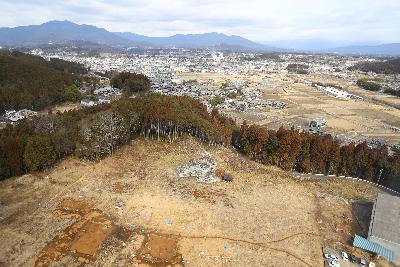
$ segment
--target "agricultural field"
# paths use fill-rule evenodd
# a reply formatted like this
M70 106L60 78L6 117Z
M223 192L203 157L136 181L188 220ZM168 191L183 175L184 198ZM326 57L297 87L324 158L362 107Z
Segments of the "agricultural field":
M400 143L400 98L376 92L367 91L358 87L354 82L358 77L353 77L346 79L324 74L312 74L302 75L280 72L260 75L247 76L239 75L207 75L203 73L197 74L185 74L181 77L196 80L200 83L207 81L217 87L225 80L245 80L249 82L249 88L255 89L261 81L268 80L273 85L262 87L263 100L273 100L286 102L289 106L284 109L274 109L270 108L250 110L244 112L232 111L225 111L240 124L243 120L277 130L280 126L308 129L308 124L310 120L321 117L327 120L327 133L343 135L355 141L371 139L385 140L389 143L394 144ZM334 84L341 87L346 91L362 98L361 100L338 98L320 91L311 86L315 82L320 82L328 84Z

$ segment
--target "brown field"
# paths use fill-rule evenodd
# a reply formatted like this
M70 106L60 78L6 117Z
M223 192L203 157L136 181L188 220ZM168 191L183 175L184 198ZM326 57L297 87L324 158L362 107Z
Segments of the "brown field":
M86 162L73 158L66 159L49 171L12 178L0 183L1 222L0 241L0 266L79 266L83 264L92 266L323 266L322 249L327 246L335 248L350 248L349 239L353 233L361 231L352 214L350 202L340 200L319 198L319 194L327 194L349 199L359 199L370 201L376 197L378 190L366 184L336 180L320 182L309 180L300 181L283 171L250 161L229 148L204 146L190 138L184 138L174 143L136 140L121 149L111 157L96 163ZM204 148L216 158L219 171L234 176L233 182L220 182L212 184L198 184L194 178L179 178L177 171L178 166L197 156Z

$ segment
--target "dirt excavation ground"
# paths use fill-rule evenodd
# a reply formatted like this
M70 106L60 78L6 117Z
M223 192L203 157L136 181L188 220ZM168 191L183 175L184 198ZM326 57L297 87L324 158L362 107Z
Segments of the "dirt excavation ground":
M136 140L121 149L111 157L96 163L82 161L72 157L59 163L56 167L46 172L25 175L0 182L0 266L235 266L323 266L322 249L326 247L350 250L349 241L352 234L363 232L362 227L354 213L352 200L372 201L379 191L368 185L337 180L325 181L300 180L279 169L262 165L248 160L229 148L205 146L190 138L183 138L173 144L148 140ZM233 176L233 182L200 183L194 178L179 177L177 168L197 156L206 150L217 160L217 172Z

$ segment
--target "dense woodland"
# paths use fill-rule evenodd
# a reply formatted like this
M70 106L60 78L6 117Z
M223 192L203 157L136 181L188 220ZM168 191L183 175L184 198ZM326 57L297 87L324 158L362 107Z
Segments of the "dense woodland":
M141 74L126 72L122 72L113 76L110 81L111 86L122 90L125 96L129 96L135 93L149 91L151 84L150 80L145 75Z
M391 88L386 88L382 91L386 94L387 94L395 96L400 97L400 90L396 90Z
M376 92L381 90L381 85L375 82L371 81L367 79L359 79L356 84L360 87L367 90L371 91L375 91Z
M366 72L374 72L380 74L399 74L400 72L400 58L398 59L394 59L385 61L369 62L361 62L349 68L351 70L358 70Z
M156 94L140 95L135 98L123 98L110 104L103 105L44 116L36 117L31 120L25 120L14 126L9 125L4 129L0 131L0 177L4 178L46 168L68 155L75 154L83 158L98 160L113 153L117 147L126 143L133 138L140 136L148 138L166 139L172 141L184 134L195 136L207 144L230 144L231 140L232 130L235 126L232 120L220 115L216 109L210 115L205 106L198 101L188 97L163 96Z
M304 64L288 64L287 69L288 72L291 73L304 74L308 74L309 72L309 66Z
M48 61L40 57L17 52L11 52L7 50L0 50L0 113L8 109L17 109L26 108L36 110L55 104L71 100L75 100L78 93L78 87L82 80L82 76L86 71L81 65L57 59L52 59ZM73 99L68 98L72 95Z
M358 177L393 188L395 190L400 191L400 150L395 151L394 155L389 155L388 147L384 146L374 148L370 148L366 142L358 144L351 143L346 145L342 144L337 140L328 134L324 135L312 134L305 132L299 132L298 130L281 128L277 131L267 129L253 125L249 126L244 123L241 127L240 132L235 133L232 141L234 146L240 151L253 159L266 164L270 164L278 166L286 170L293 170L305 173L318 173Z
M356 84L360 87L367 90L376 92L380 92L394 96L400 97L400 90L398 90L391 88L387 86L383 86L378 83L371 81L367 79L359 79Z
M206 144L232 145L239 151L253 159L262 163L276 165L286 170L355 176L385 185L400 192L400 150L389 156L388 147L369 148L367 143L343 145L329 135L316 135L291 129L268 130L258 126L243 124L239 129L231 119L222 115L215 109L209 114L206 107L198 101L186 96L164 96L157 94L142 94L135 98L123 98L110 104L39 117L24 121L14 126L9 126L0 132L0 177L4 178L43 169L52 165L58 160L72 154L91 160L99 160L111 154L119 147L140 136L157 140L162 139L172 141L183 135L194 136Z

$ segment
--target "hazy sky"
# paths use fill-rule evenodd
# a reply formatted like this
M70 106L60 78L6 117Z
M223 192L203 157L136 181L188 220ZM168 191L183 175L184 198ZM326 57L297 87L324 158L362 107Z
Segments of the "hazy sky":
M238 35L257 41L265 43L278 40L309 39L329 39L347 43L367 41L386 42L400 42L400 0L245 0L92 0L0 0L0 26L11 27L22 25L38 24L51 20L62 20L66 19L81 24L91 24L112 31L127 31L154 36L164 36L180 33L190 33L219 32Z

